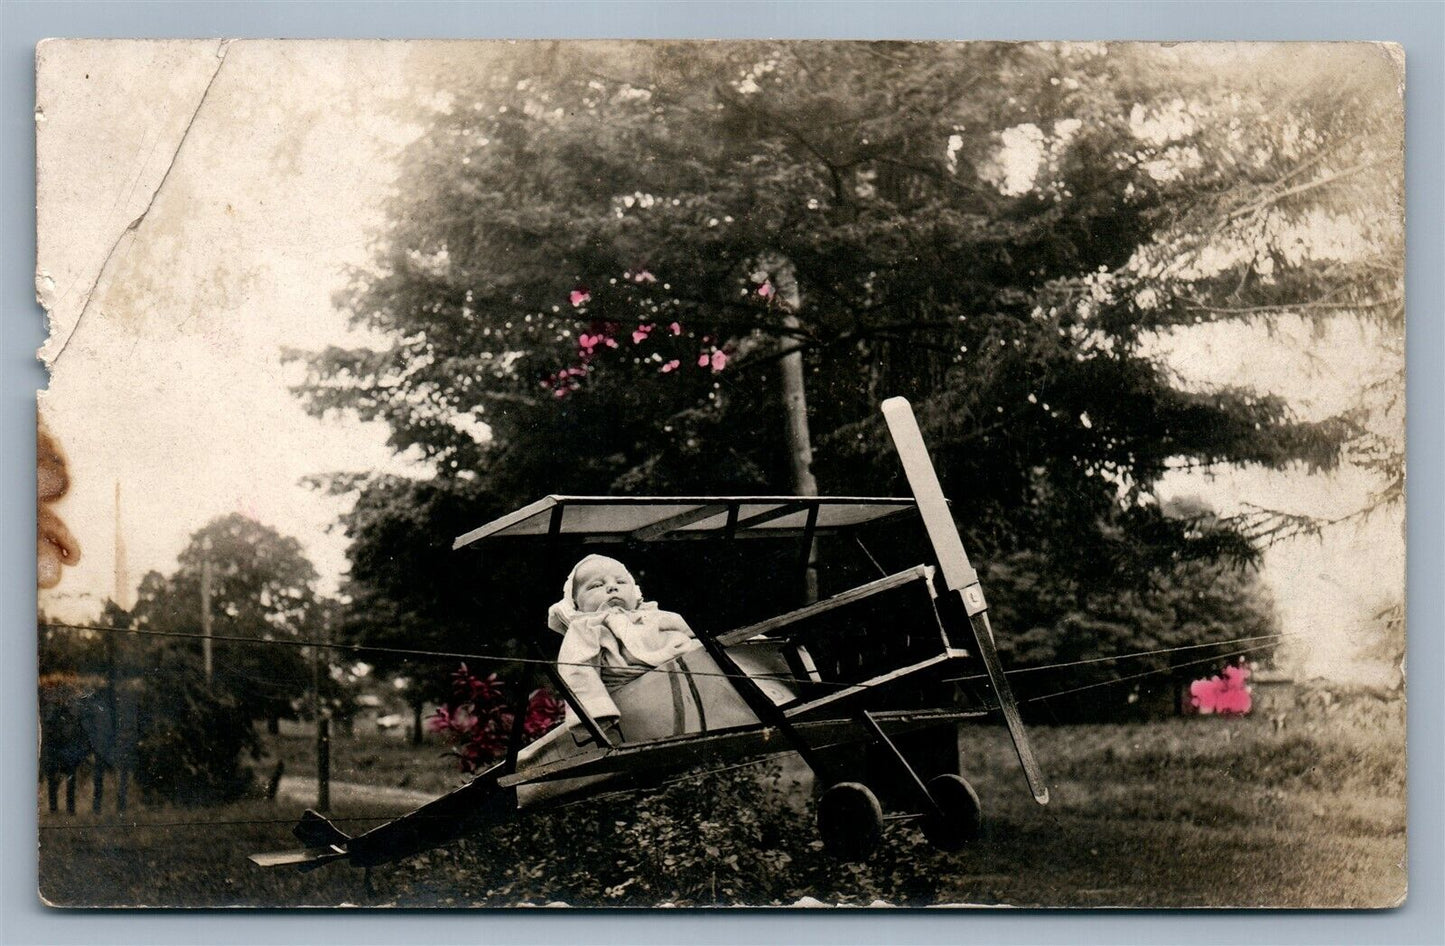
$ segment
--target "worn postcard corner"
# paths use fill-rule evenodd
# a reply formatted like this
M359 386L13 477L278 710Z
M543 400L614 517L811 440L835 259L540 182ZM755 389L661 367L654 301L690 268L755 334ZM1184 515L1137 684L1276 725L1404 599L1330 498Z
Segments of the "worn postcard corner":
M37 47L37 317L50 320L38 406L39 896L48 907L897 907L1394 908L1405 898L1403 58L1399 45L1363 43L421 42L50 40Z

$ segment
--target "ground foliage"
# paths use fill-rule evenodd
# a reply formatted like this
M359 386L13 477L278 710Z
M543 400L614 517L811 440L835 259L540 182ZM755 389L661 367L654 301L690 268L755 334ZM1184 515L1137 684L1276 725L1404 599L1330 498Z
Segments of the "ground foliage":
M831 903L974 903L1025 906L1157 906L1379 907L1398 903L1405 886L1404 703L1365 694L1341 696L1325 711L1303 690L1282 731L1264 716L1233 719L1198 717L1146 723L1038 727L1032 732L1054 795L1048 809L1033 804L1002 726L969 728L964 737L965 771L983 797L986 830L980 841L953 855L934 851L906 823L890 826L880 853L863 865L842 864L819 849L805 799L743 770L672 786L661 793L614 797L527 818L374 871L369 893L360 872L335 865L310 873L255 868L244 855L293 846L291 820L302 803L249 802L201 810L137 806L119 823L109 814L41 815L39 885L46 900L66 905L338 905L454 907L557 903L631 907ZM358 831L395 812L395 804L357 800L333 811L343 828ZM416 750L414 765L453 770L432 748ZM387 739L388 752L405 746Z
M1031 612L1022 633L1056 637L1038 649L1060 653L1082 616L1132 648L1167 634L1129 618L1157 607L1147 592L1201 563L1253 561L1257 539L1287 526L1265 512L1249 523L1169 513L1153 492L1167 470L1246 464L1330 468L1363 433L1358 415L1301 423L1275 394L1191 382L1153 353L1158 337L1210 322L1342 315L1401 324L1400 128L1395 69L1378 48L1355 49L1350 69L1314 49L991 44L530 44L418 54L437 80L406 108L426 129L410 148L375 256L337 300L381 345L313 353L300 392L315 412L342 410L389 425L393 447L421 455L436 472L430 481L340 478L332 485L361 492L345 524L353 542L348 634L371 643L426 640L515 653L567 565L510 555L484 563L448 553L449 537L545 493L781 493L792 482L775 363L791 349L803 355L817 478L824 494L897 494L904 486L876 408L884 396L909 396L975 557L1007 572L992 603ZM702 598L698 569L651 584L685 600ZM1167 605L1193 633L1218 627L1179 595ZM1195 586L1220 574L1206 563Z
M824 854L812 828L813 805L790 797L779 767L754 766L720 774L693 776L658 792L625 795L620 804L590 803L531 817L463 845L456 856L469 867L487 902L563 901L573 905L700 905L723 904L787 905L806 895L832 902L866 903L885 898L900 905L938 902L940 856L922 846L919 832L909 830L909 841L885 846L869 864L843 864Z

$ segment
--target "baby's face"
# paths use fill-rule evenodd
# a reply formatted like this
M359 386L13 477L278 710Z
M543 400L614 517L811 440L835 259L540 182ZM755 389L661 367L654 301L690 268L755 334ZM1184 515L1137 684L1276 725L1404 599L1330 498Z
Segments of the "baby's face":
M635 581L624 565L612 559L599 557L588 561L574 576L574 598L578 611L591 612L617 607L627 610L634 610L638 605L638 591Z

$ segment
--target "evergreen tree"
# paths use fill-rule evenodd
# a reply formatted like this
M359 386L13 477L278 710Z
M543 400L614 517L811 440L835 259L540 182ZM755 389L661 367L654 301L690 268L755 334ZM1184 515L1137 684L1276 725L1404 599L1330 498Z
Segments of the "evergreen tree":
M1189 383L1155 353L1160 336L1217 321L1263 321L1288 313L1401 323L1400 108L1394 68L1376 51L1345 70L1321 48L889 43L587 44L430 51L440 96L409 152L376 256L338 300L382 345L316 353L301 392L315 412L339 409L388 423L396 450L418 450L437 471L433 482L367 481L347 524L353 543L351 633L365 639L389 632L474 648L516 633L515 618L477 619L477 601L537 585L537 574L504 564L478 578L445 550L453 534L545 493L780 493L795 479L777 362L802 353L817 481L823 493L896 494L904 488L876 407L887 395L911 398L968 544L979 559L1013 571L994 604L1028 609L1008 588L1047 588L1052 610L1023 627L1061 634L1068 615L1148 610L1155 598L1129 599L1199 563L1207 576L1257 556L1250 524L1164 509L1154 491L1168 469L1253 464L1328 469L1359 430L1357 417L1301 423L1277 395ZM1154 634L1136 612L1119 636L1092 625L1081 632L1135 644ZM1214 625L1184 611L1175 624L1200 634Z

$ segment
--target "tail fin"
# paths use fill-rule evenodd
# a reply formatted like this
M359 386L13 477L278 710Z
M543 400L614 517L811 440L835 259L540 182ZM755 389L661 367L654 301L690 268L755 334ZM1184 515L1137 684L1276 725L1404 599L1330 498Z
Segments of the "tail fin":
M293 829L293 835L308 847L329 847L333 846L344 847L352 838L339 829L326 818L312 809L306 809L297 824Z
M336 860L348 857L347 843L352 839L318 812L307 808L293 830L293 834L306 846L298 849L249 855L251 861L262 867L296 866L304 871L314 869Z

